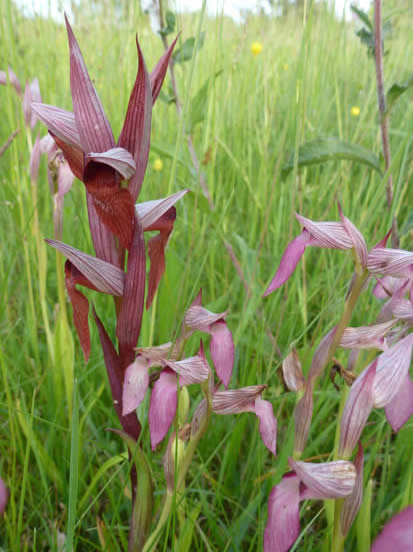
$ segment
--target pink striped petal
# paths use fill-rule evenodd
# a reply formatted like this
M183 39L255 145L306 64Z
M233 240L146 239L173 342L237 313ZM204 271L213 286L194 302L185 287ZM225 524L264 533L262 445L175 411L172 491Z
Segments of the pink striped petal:
M306 385L304 394L296 406L294 413L295 434L294 443L294 449L295 453L301 454L304 450L309 433L313 410L313 393L311 381L308 381Z
M272 489L269 499L268 506L268 518L264 533L264 552L288 552L300 533L299 516L299 505L300 495L299 491L300 481L298 477L293 473L289 473L284 476L279 484Z
M308 380L312 382L317 378L321 376L327 363L330 347L333 341L336 329L335 327L327 333L322 339L319 344L314 354L308 376Z
M341 532L343 536L346 536L351 527L361 505L363 493L363 462L364 460L363 449L360 442L354 464L357 473L353 492L347 497L344 500L340 518Z
M210 331L211 335L210 350L211 356L217 375L227 389L232 373L235 354L234 344L232 334L224 320L220 320L212 324Z
M398 278L391 276L385 276L381 278L377 278L377 282L373 290L373 294L376 298L381 299L387 299L391 297L397 290L405 284L406 280L404 279Z
M296 218L313 239L312 245L319 247L332 248L341 250L352 249L354 244L343 223L339 222L316 222L306 218L296 213Z
M275 456L276 454L277 422L273 412L273 408L271 403L258 397L255 402L255 412L259 420L259 430L264 444L271 453Z
M383 353L378 358L376 376L374 380L374 406L379 408L383 407L392 402L402 386L405 382L405 378L409 371L412 353L413 343L413 334L409 334L408 336L401 340L395 345Z
M367 269L374 274L381 274L384 276L404 277L411 278L413 277L413 253L408 251L395 249L377 248L371 250L368 256Z
M221 320L225 319L227 312L219 313L213 313L209 311L200 305L192 305L187 311L185 315L184 322L186 325L193 329L210 333L210 326L215 323Z
M73 113L51 105L39 103L32 103L32 108L39 118L47 127L52 134L56 136L64 142L78 149L82 149L80 138L74 114Z
M373 407L374 401L374 381L376 373L377 360L375 360L353 383L348 397L345 406L342 417L340 435L339 456L346 457L350 456L359 438Z
M66 161L63 161L60 165L58 169L58 195L63 196L70 191L75 177Z
M0 515L5 511L8 501L9 495L9 491L4 482L0 477Z
M410 378L410 376L407 372L398 392L390 402L385 406L385 413L387 418L394 432L398 432L403 425L408 421L413 414L413 383Z
M122 270L107 262L82 252L68 245L58 241L49 239L45 241L53 247L58 250L69 259L78 270L101 292L117 296L122 296L124 292L124 274Z
M220 391L215 392L212 397L212 408L213 412L222 415L236 414L246 412L255 412L255 401L266 387L265 385L256 385L232 390Z
M188 385L202 382L208 379L209 375L209 368L204 354L200 352L197 356L189 357L179 361L165 360L164 363L180 376L179 381L180 385Z
M282 368L284 381L288 389L291 391L297 392L305 387L305 379L303 374L300 360L296 349L293 349L287 356L284 360L282 364Z
M149 383L149 362L145 359L139 356L126 370L123 383L122 400L122 412L123 416L135 410L144 399Z
M92 82L89 76L85 63L78 45L66 15L65 17L70 53L70 80L73 108L74 113L82 147L85 152L103 152L113 148L114 144L113 134L99 98Z
M153 70L150 75L150 82L152 94L152 103L154 104L158 96L162 86L167 70L172 53L177 41L179 37L179 33L178 35L166 51L162 56Z
M131 154L123 148L115 147L101 153L88 153L86 156L87 165L85 171L86 173L88 170L90 161L107 165L115 169L125 180L129 180L135 172L136 168L135 162Z
M149 425L152 450L164 439L175 417L177 405L177 382L176 375L169 371L162 371L160 377L155 383L151 395L149 413Z
M264 293L265 297L275 290L279 288L290 278L303 254L304 254L305 249L311 242L311 234L305 230L287 246L287 247L281 259L280 264L272 280Z
M409 506L396 515L385 525L383 530L374 542L372 547L371 552L412 552L413 532L413 506Z
M338 205L341 220L345 229L353 244L354 249L356 253L362 267L365 268L367 264L367 260L368 252L365 240L361 233L349 219L345 217L342 211L340 203Z
M171 207L190 190L186 189L165 198L145 202L136 204L135 207L137 213L139 217L144 230L146 230L157 222Z
M354 488L356 477L356 471L354 465L350 462L342 460L324 463L296 462L290 457L289 464L306 487L301 496L302 499L306 499L313 498L317 499L344 498L352 493Z
M386 322L369 326L355 327L346 328L340 342L340 347L352 349L364 349L373 348L384 349L385 347L384 337L398 321L396 320L391 320Z
M172 342L170 342L157 346L152 347L136 348L137 353L141 355L151 362L151 365L155 365L155 363L166 360L177 360L178 356L180 352L180 345L177 341L174 345Z

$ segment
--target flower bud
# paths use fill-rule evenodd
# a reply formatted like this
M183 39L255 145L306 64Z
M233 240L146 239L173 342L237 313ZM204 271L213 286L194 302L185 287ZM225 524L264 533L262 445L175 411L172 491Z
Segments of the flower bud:
M184 425L186 421L188 415L190 404L190 399L188 391L186 387L182 387L179 392L178 407L177 412L177 416L178 428Z

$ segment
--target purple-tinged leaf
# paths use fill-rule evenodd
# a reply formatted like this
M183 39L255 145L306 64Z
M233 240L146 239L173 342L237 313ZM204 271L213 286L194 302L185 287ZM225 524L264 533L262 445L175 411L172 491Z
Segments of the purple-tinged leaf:
M153 70L150 75L150 81L152 96L152 104L154 104L158 96L162 86L173 50L179 37L179 33L178 35L166 51L162 56Z
M336 330L336 326L323 337L318 346L314 354L308 376L308 380L312 382L317 378L321 376L327 363L330 348L333 341Z
M117 145L124 148L133 154L136 165L136 172L129 184L129 190L135 203L141 189L147 165L149 153L152 110L152 95L150 82L142 53L137 39L136 39L139 63L138 71L133 89L130 96L127 112L124 123Z
M152 450L164 439L172 423L176 413L177 403L177 380L176 375L172 372L168 370L161 372L160 377L155 383L151 395L149 411L149 425Z
M374 380L374 406L379 408L383 407L392 402L402 386L405 382L405 378L409 371L412 353L413 343L413 334L409 334L408 336L401 340L395 345L380 355L377 360L376 376Z
M274 416L272 404L268 401L262 399L258 397L255 402L255 412L259 420L259 429L261 437L267 449L275 456L276 454L277 425L277 421Z
M285 384L290 391L297 392L305 387L305 379L303 374L300 360L296 349L292 349L285 359L283 360L282 365L283 376Z
M301 496L302 499L327 499L344 498L352 493L354 488L356 477L356 471L354 465L350 462L342 460L324 463L296 462L290 457L289 464L299 478L305 484L306 489Z
M106 331L95 310L93 309L94 318L97 326L103 352L106 368L111 389L114 406L122 426L125 432L136 441L139 436L141 427L135 413L131 413L125 416L122 415L122 385L123 377L121 363L111 340Z
M81 150L82 148L74 114L73 113L51 105L40 103L32 103L32 108L39 118L47 127L51 133L67 144Z
M354 244L343 223L339 222L317 222L306 218L298 214L295 215L297 219L303 227L310 235L312 239L310 244L318 247L331 248L341 250L353 249Z
M345 229L353 244L354 249L356 253L360 263L363 268L365 268L367 264L367 260L368 252L365 240L361 233L355 226L348 218L344 216L340 203L338 205L341 220Z
M118 172L125 180L129 180L135 172L136 168L135 162L131 154L123 148L119 147L116 147L101 153L88 153L86 156L86 167L85 172L87 173L89 167L89 163L94 162L110 166Z
M122 412L124 416L135 410L143 400L149 385L149 361L142 357L137 357L133 363L128 366L125 373L123 385L122 402L123 408Z
M122 304L118 318L116 332L119 342L119 352L125 367L134 361L134 351L140 334L144 303L146 271L146 264L145 245L142 227L138 218L135 218L135 227L132 245L129 252L123 299Z
M304 393L302 397L295 407L294 416L295 431L294 446L294 451L300 455L303 451L306 444L310 428L313 410L313 391L311 381L308 381L306 385Z
M300 492L299 494L300 480L294 473L289 473L284 476L279 484L273 488L269 496L268 509L268 518L264 533L264 552L287 552L296 540L300 532L299 517L299 510Z
M200 354L192 357L189 357L179 361L165 360L164 364L170 368L180 376L180 385L188 385L202 382L208 379L209 373L209 367L204 355Z
M264 294L266 296L283 285L291 276L294 271L306 248L311 243L311 235L305 229L301 234L292 241L287 247L283 255L279 266L274 276Z
M374 274L381 274L385 276L391 276L405 278L413 278L413 253L405 250L380 248L375 248L370 251L368 257L367 267L370 272Z
M186 189L165 198L139 203L135 205L136 212L140 219L142 226L145 231L154 225L156 226L157 221L180 199L191 190Z
M217 414L223 415L236 414L246 412L255 412L255 401L266 387L265 385L256 385L232 390L220 391L215 392L212 397L212 410Z
M115 145L111 128L105 114L101 103L90 78L80 50L66 15L65 17L70 53L70 79L73 108L82 148L85 153L92 152L103 152L109 150Z
M9 491L1 477L0 479L0 515L5 511L8 501L9 495Z
M353 383L345 405L341 421L339 455L341 457L349 457L360 437L362 431L373 407L374 401L374 381L376 373L377 359L370 364L370 365Z
M32 149L30 159L30 176L32 184L36 185L38 180L41 153L40 144L40 137L38 133Z
M217 375L227 389L232 373L235 355L235 349L232 334L224 320L219 320L210 326L210 331L211 335L210 350L211 356Z
M397 320L391 320L386 322L369 326L353 327L346 328L340 342L340 347L352 349L365 349L372 348L385 349L385 343L384 338L387 333L397 324Z
M385 525L383 530L374 542L372 547L371 552L411 552L413 539L413 506L409 506L396 515Z
M53 247L58 250L69 259L74 266L92 283L98 291L117 296L122 296L124 292L124 286L125 274L118 267L82 252L68 245L58 241L49 239L45 241Z
M413 414L413 383L410 379L410 375L407 373L404 378L399 390L391 402L388 403L385 408L385 413L388 421L392 427L393 431L398 432L403 425L408 421Z
M340 517L341 532L343 536L346 536L351 527L361 505L363 493L363 464L364 458L362 445L359 443L358 451L354 463L356 471L356 478L354 488L351 494L344 499L343 506Z

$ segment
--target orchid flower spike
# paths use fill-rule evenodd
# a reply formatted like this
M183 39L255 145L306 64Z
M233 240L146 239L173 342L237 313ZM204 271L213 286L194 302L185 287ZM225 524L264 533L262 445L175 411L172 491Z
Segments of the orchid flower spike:
M290 278L305 250L309 246L346 250L354 249L361 266L365 268L367 261L367 249L365 241L362 235L349 219L344 216L339 205L341 222L315 222L300 215L296 214L297 219L303 227L303 232L290 243L284 253L276 273L265 292L264 297L280 287Z

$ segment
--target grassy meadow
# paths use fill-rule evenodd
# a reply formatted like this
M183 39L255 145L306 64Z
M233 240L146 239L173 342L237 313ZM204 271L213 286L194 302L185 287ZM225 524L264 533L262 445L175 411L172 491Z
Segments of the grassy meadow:
M402 249L412 249L413 167L412 163L413 91L403 95L393 110L389 124L395 196L391 213L387 208L384 175L354 160L334 160L305 168L298 167L297 147L308 141L332 136L359 145L381 156L374 61L354 33L355 25L335 19L324 5L306 3L305 13L292 11L287 18L249 17L244 25L199 13L176 17L183 39L205 32L205 43L193 59L174 68L184 109L180 120L174 106L158 100L153 111L151 152L140 201L159 198L184 188L193 190L177 204L177 218L166 254L166 272L152 307L145 312L139 346L157 345L173 339L188 306L202 286L204 306L215 312L228 311L227 321L235 340L236 358L230 388L266 383L265 399L271 401L278 422L277 457L271 456L261 441L256 417L251 415L215 416L196 454L187 479L184 506L186 521L174 510L157 550L238 552L262 550L269 492L285 473L293 445L295 393L286 392L281 377L281 361L294 345L307 373L315 346L340 318L352 267L350 253L310 247L288 284L264 299L263 294L289 241L301 231L294 212L315 220L338 220L337 198L348 218L360 229L370 247L379 241L397 216ZM47 134L40 121L32 132L25 129L21 100L10 85L0 87L0 146L17 127L20 132L0 160L0 474L10 489L10 502L0 522L0 551L61 551L66 537L69 550L126 550L130 509L129 462L124 442L106 428L118 428L96 329L91 322L92 356L86 366L72 324L71 308L67 302L67 325L58 306L63 262L42 240L53 237L53 209L47 176L47 161L43 155L37 187L31 184L29 170L30 150L38 132ZM133 2L126 2L122 16L109 1L101 11L85 6L71 23L116 138L120 131L137 68L136 31L149 69L153 68L163 51L161 39L151 31L148 19ZM372 539L388 519L413 500L413 425L411 420L395 435L381 410L374 409L361 436L365 450L364 480L371 493L371 510L363 508L346 541L346 551L369 551L366 526ZM0 0L0 70L10 65L22 82L38 76L43 102L71 110L68 45L64 25L47 18L24 18L9 0ZM340 398L327 372L316 389L313 421L303 459L328 461L333 451ZM413 69L413 13L395 9L384 14L392 16L393 34L384 63L386 85L405 81ZM328 551L331 507L320 500L301 504L301 537L293 550ZM92 255L83 184L76 180L65 198L63 241ZM142 445L154 472L156 505L160 505L165 488L162 461L165 444L152 454L147 424L148 398L138 410L143 427ZM352 320L352 326L374 323L381 306L368 291L362 295ZM115 332L112 298L86 291L112 336ZM186 144L190 132L215 208L211 210L203 194ZM192 412L201 398L198 385L189 388ZM209 91L200 103L193 100L206 81ZM250 53L254 40L264 45L260 55ZM342 348L335 356L344 364L348 355ZM291 158L296 161L288 174L282 169ZM194 339L187 352L195 354L197 343ZM162 159L162 170L154 170L155 160ZM163 89L168 94L169 75Z

